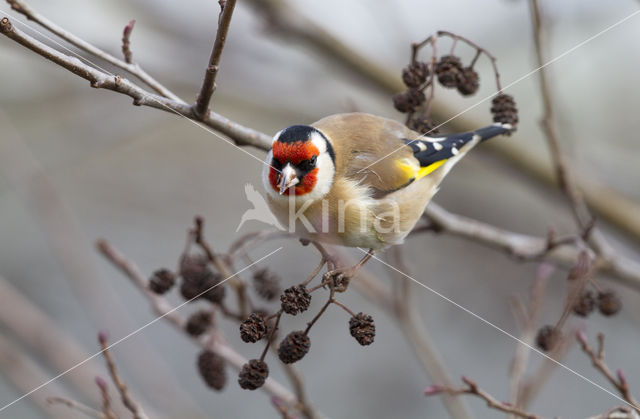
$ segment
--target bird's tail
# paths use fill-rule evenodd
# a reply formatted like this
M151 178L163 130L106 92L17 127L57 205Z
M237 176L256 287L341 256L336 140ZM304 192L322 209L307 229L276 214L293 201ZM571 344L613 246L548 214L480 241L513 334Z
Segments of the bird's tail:
M474 133L480 136L482 141L486 140L499 135L503 135L511 133L514 130L511 124L496 123L491 125L484 127L474 131Z

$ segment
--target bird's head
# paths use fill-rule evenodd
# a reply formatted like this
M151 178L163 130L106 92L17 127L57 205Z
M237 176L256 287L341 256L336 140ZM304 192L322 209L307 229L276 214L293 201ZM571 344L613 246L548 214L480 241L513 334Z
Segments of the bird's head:
M268 166L265 167L265 185L268 192L273 196L287 197L293 195L302 199L319 199L329 192L332 185L335 172L335 156L332 146L324 134L316 128L305 125L294 125L280 131L274 136L272 148L267 157Z

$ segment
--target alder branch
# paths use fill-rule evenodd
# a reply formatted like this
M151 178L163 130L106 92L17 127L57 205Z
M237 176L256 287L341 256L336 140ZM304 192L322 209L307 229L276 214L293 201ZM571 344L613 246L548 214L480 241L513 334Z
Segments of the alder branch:
M146 84L159 94L174 101L182 102L180 98L148 74L136 62L129 62L121 60L62 28L34 10L24 2L20 0L7 0L12 9L24 15L27 19L35 22L47 30L83 51L88 53L130 73L135 76Z
M586 334L580 330L576 335L576 339L580 343L582 351L591 359L593 365L614 387L620 394L625 401L640 414L640 405L636 399L631 394L624 372L619 368L615 375L610 369L605 361L604 352L604 334L599 333L597 337L598 341L597 351L589 345Z
M573 266L581 250L573 244L566 243L548 250L548 239L516 233L467 217L451 213L431 201L425 211L426 217L434 223L437 231L451 234L484 244L501 250L521 260L550 260L560 263L565 266ZM602 273L611 275L613 279L629 287L640 291L640 263L620 255L610 250L600 253L594 268Z
M143 294L150 304L156 315L161 316L175 326L181 333L185 333L186 320L177 313L165 298L150 291L147 285L147 281L135 264L126 258L121 253L105 240L99 240L96 245L102 255L125 275ZM247 360L227 344L223 336L216 332L212 344L209 338L203 339L191 339L197 344L202 347L213 351L232 365L235 370L240 371ZM297 405L298 401L295 395L275 380L269 376L262 388L271 395L293 406Z
M395 293L391 296L393 309L392 314L423 366L432 380L449 386L453 384L451 376L421 317L411 291L412 283L408 278L396 271L386 266L390 277L394 279ZM465 402L460 398L447 394L443 394L442 401L452 418L473 418L472 414ZM404 262L403 253L398 245L389 250L390 265L409 275L409 269ZM358 281L353 282L359 282L361 277L357 275ZM372 282L371 277L368 282Z
M50 397L46 399L48 404L53 405L63 405L72 410L75 410L82 413L87 416L94 418L101 419L109 419L108 416L103 413L81 403L74 400L62 397Z
M130 37L133 30L135 24L135 20L131 20L125 27L123 31L122 44L122 50L124 58L126 63L131 64L132 62L132 54L130 46Z
M462 380L466 385L465 387L455 388L449 386L435 385L428 386L424 391L425 395L428 396L445 393L446 394L453 395L468 394L476 396L484 400L490 408L523 418L528 419L542 419L542 417L532 414L510 404L498 401L497 399L487 392L479 387L477 383L463 376Z
M107 364L108 370L112 380L120 394L122 403L131 413L134 419L150 419L136 400L131 395L126 384L121 378L112 355L111 356L110 347L108 343L106 333L102 332L97 336L101 347L102 354Z
M225 45L226 39L236 2L236 0L219 0L221 11L219 17L219 24L214 44L201 88L196 101L193 106L193 112L198 119L204 119L208 109L211 98L216 88L215 80L218 72L222 53Z
M82 78L89 81L92 87L110 90L129 96L134 99L134 105L141 106L147 106L183 116L193 120L197 120L190 106L180 100L175 100L157 95L141 88L126 78L118 75L112 75L96 69L84 63L77 58L62 53L46 45L16 28L6 16L0 22L0 32L7 37ZM253 146L263 150L270 149L271 138L267 135L238 124L221 115L211 112L208 116L200 122L227 136L238 145Z
M553 265L546 263L542 263L538 268L536 274L535 279L529 293L529 303L526 307L521 299L516 299L513 307L520 307L521 317L521 333L520 340L526 344L518 344L510 368L510 378L509 385L510 403L515 406L521 408L525 407L521 402L521 394L523 390L522 382L526 369L530 353L530 348L535 338L536 328L542 312L546 290L549 279L554 271Z
M544 113L541 122L547 141L556 176L561 190L569 201L576 223L582 229L584 225L583 217L590 217L587 207L575 184L573 174L568 166L568 161L561 148L554 120L553 103L551 92L547 78L546 58L543 49L544 39L542 17L537 0L530 0L530 8L533 25L533 33L539 80Z

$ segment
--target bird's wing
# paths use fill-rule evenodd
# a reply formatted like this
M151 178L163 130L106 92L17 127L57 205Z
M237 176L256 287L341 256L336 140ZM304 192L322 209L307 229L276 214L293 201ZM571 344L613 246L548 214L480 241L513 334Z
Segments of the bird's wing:
M475 131L438 138L423 137L398 122L388 119L361 113L333 115L313 124L330 138L336 152L336 175L341 174L373 189L375 196L380 196L407 186L416 180L428 175L449 161L453 163L463 147L474 139L481 141L510 131L510 126L497 124Z

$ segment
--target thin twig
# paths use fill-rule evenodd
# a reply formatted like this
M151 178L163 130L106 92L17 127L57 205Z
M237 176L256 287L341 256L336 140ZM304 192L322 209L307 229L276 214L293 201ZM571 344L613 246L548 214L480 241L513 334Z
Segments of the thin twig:
M63 405L73 410L77 410L85 415L93 418L104 419L109 419L104 413L94 409L81 403L74 400L61 397L50 397L46 399L48 404L55 405Z
M569 201L573 215L579 228L584 228L583 216L590 218L585 204L576 186L566 158L560 146L554 120L554 115L552 103L551 92L547 79L547 69L545 65L545 55L543 49L544 37L541 11L537 0L530 0L530 7L533 24L533 32L536 56L539 69L538 74L540 82L540 91L543 101L544 115L541 121L550 150L555 172L561 189Z
M123 31L122 44L122 50L126 63L131 64L132 62L132 53L130 47L130 37L136 21L132 19L125 27Z
M98 339L102 350L102 355L106 361L109 373L120 395L123 404L132 414L134 419L149 419L145 412L136 400L131 395L126 384L121 378L110 350L106 333L100 331ZM108 398L106 398L104 403L108 405Z
M407 339L424 369L432 380L449 386L453 384L451 376L435 344L419 314L411 288L412 283L405 277L394 270L388 269L390 277L394 280L395 295L389 294L388 298L392 301L390 312ZM474 417L466 404L461 398L446 394L442 396L442 401L452 418L469 418ZM399 246L390 249L388 254L391 264L399 270L408 274L409 270L404 261L403 254ZM360 289L365 287L370 288L364 283L365 274L361 273L355 284L361 285ZM366 281L371 283L377 280L369 276Z
M198 96L193 106L193 112L197 119L205 119L210 101L216 87L215 81L219 68L221 56L225 45L226 39L235 5L236 0L219 0L221 11L219 17L219 24L209 62L205 72L205 76Z
M455 388L449 386L435 385L428 386L423 393L428 396L442 394L456 395L467 394L476 396L484 400L490 408L523 418L528 419L541 419L543 418L523 410L510 404L498 401L495 397L480 388L477 383L465 377L461 377L466 386L467 387Z
M598 333L598 347L595 351L589 344L586 335L583 331L578 331L576 337L581 346L582 351L591 359L593 365L614 387L620 394L624 400L628 402L636 411L640 413L640 405L636 399L631 394L624 372L620 369L615 374L611 371L606 362L604 356L604 334Z
M106 380L99 376L94 379L100 391L102 400L102 415L107 419L117 419L117 415L113 411L111 407L111 398Z
M547 263L543 263L538 267L535 279L530 291L528 309L525 308L526 311L521 333L520 339L528 345L518 344L516 348L516 352L510 368L510 399L510 403L515 406L523 408L524 406L520 403L522 388L521 382L525 373L530 351L530 346L535 338L536 326L539 320L543 307L545 291L548 281L554 270L553 266Z
M197 215L194 219L194 229L189 232L193 235L194 242L202 248L208 258L225 278L227 278L227 283L235 290L241 317L246 318L249 313L249 303L245 283L232 272L232 268L226 263L225 259L216 253L204 236L204 218Z
M180 333L185 333L185 328L186 320L179 315L171 306L165 298L150 291L147 286L147 280L134 263L126 258L116 249L105 240L100 240L97 244L98 249L102 255L123 273L127 277L131 280L147 299L155 313L175 326ZM213 345L209 348L207 341L200 339L193 339L193 341L203 348L208 348L220 356L239 372L247 360L232 348L219 333L214 341ZM262 389L271 395L279 398L289 404L294 405L298 402L296 396L272 378L268 378L265 383Z

